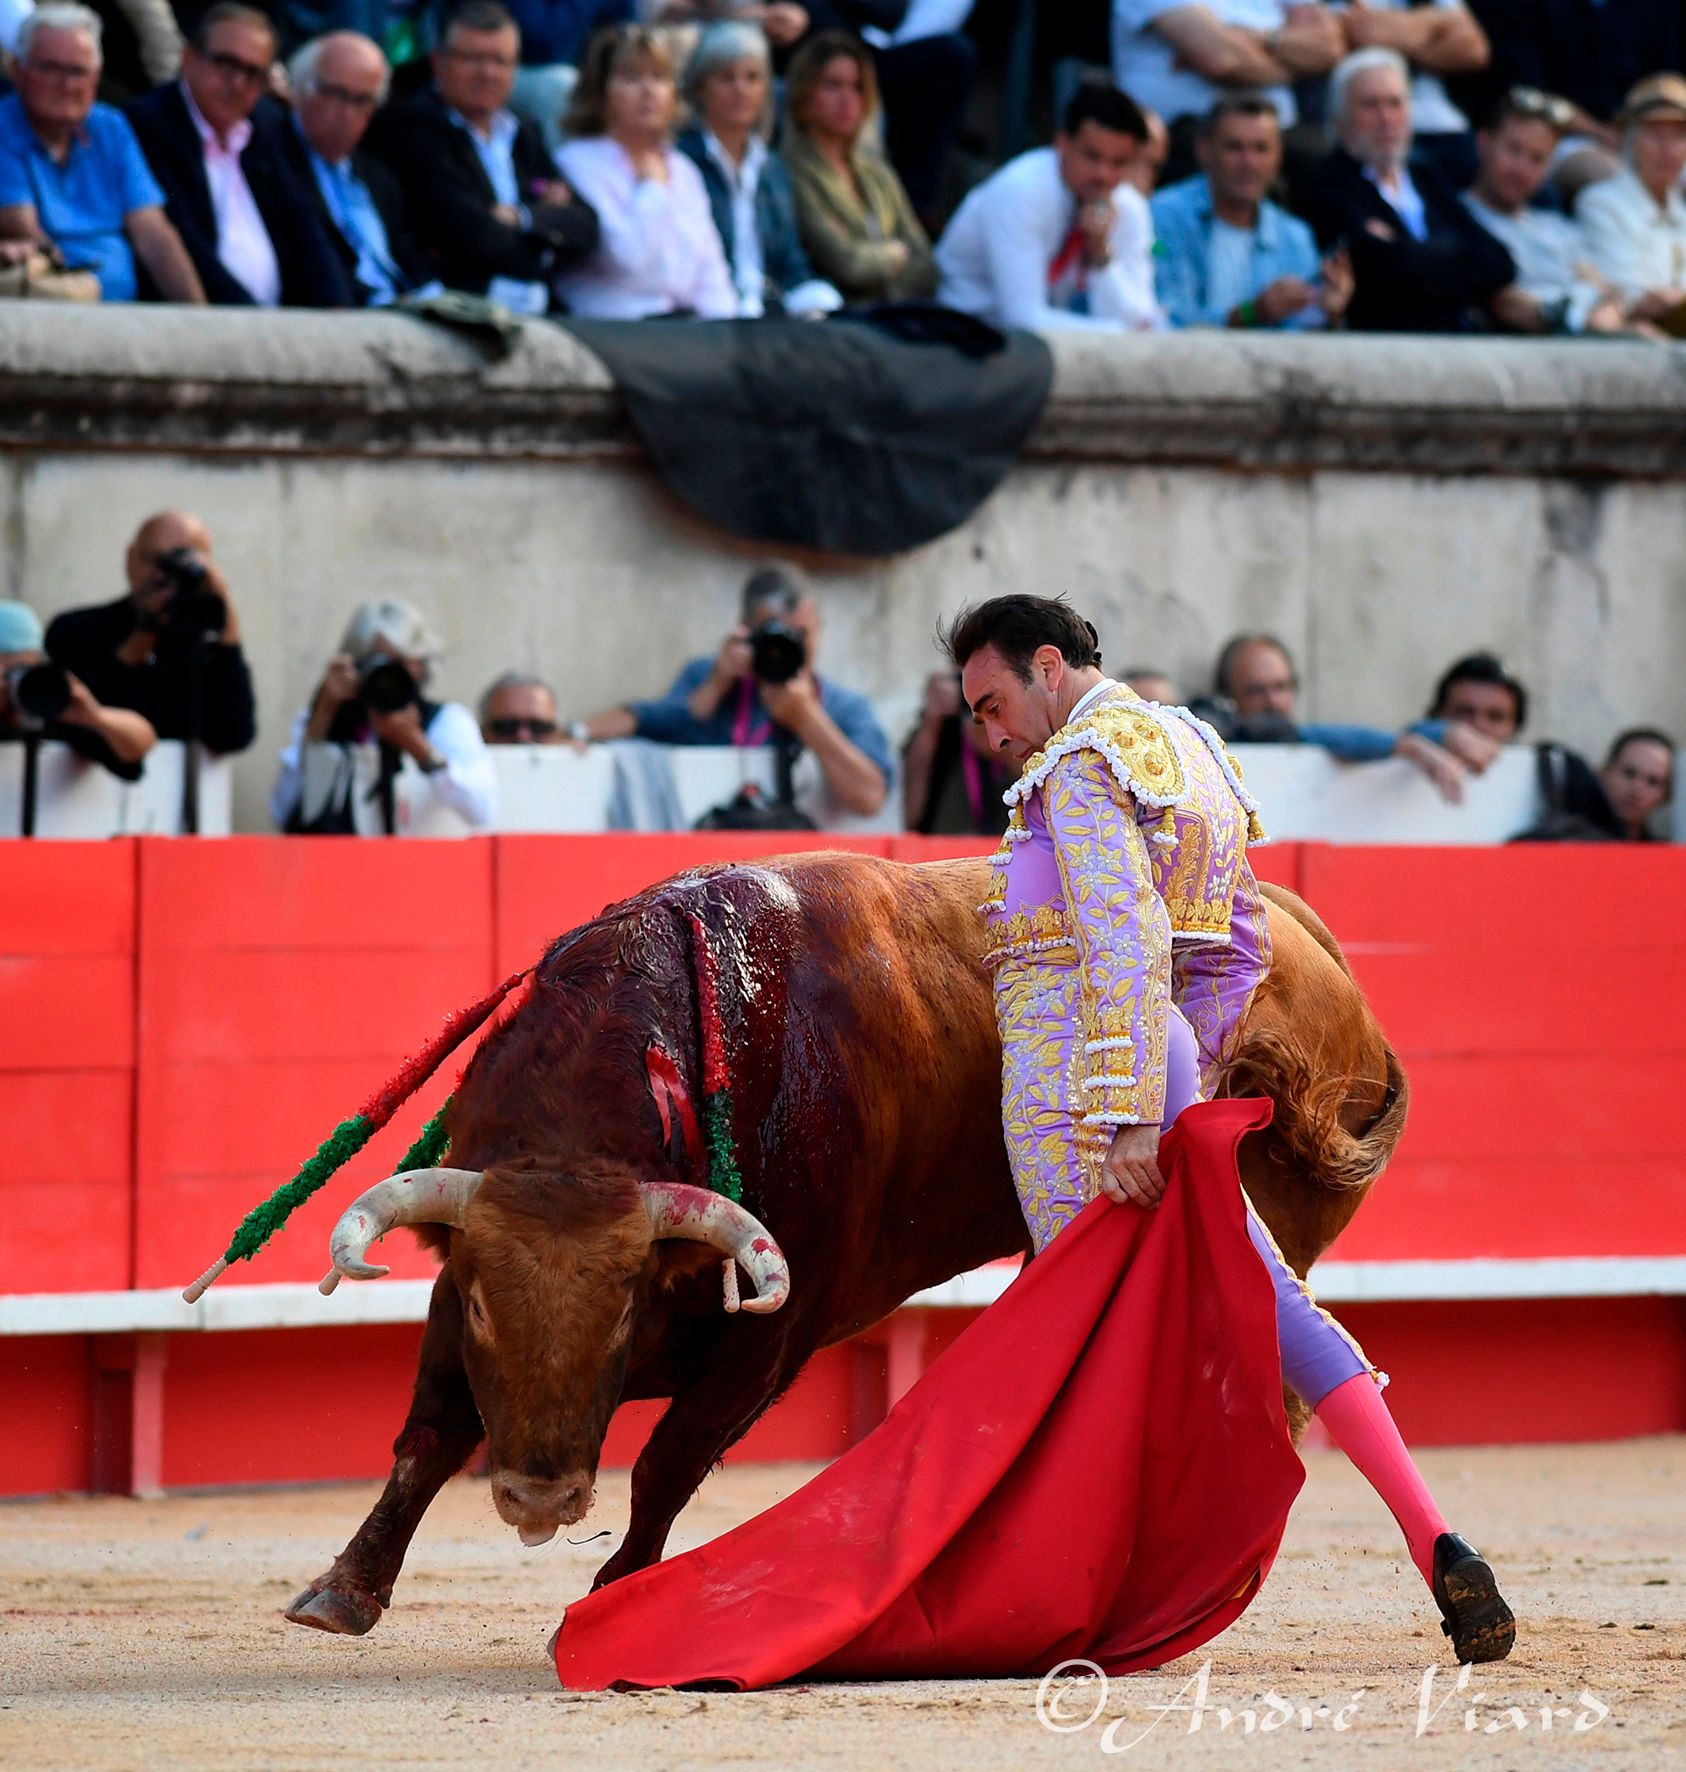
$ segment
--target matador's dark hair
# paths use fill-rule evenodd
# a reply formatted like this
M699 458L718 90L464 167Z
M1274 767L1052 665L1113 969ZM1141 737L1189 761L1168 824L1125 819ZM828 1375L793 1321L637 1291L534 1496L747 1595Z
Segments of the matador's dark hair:
M1061 598L1046 598L1025 594L1010 594L963 608L940 639L956 666L963 669L971 656L991 645L1023 681L1031 680L1030 660L1041 646L1054 645L1068 664L1077 669L1102 664L1096 629Z

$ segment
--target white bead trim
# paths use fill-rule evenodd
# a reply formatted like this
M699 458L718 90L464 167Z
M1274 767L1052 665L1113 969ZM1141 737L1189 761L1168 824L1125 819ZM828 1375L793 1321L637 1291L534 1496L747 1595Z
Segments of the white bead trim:
M1137 1080L1133 1074L1126 1075L1106 1073L1085 1079L1082 1086L1086 1091L1111 1087L1135 1087Z
M1083 1050L1086 1055L1112 1050L1133 1050L1133 1038L1129 1035L1121 1035L1092 1040L1085 1043Z

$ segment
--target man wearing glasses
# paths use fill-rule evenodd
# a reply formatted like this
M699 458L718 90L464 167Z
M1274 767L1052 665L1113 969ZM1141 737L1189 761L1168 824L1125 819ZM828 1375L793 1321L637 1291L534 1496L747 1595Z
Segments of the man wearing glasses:
M154 175L166 194L168 215L180 234L212 304L330 308L355 304L351 277L334 249L310 199L286 165L281 132L286 125L277 108L263 103L277 46L273 26L261 12L224 0L204 13L183 53L182 78L133 100L127 111Z
M507 107L520 57L520 33L508 11L495 0L469 0L450 15L432 60L434 83L430 89L382 113L370 146L402 183L410 214L448 287L485 296L519 313L541 314L555 304L553 287L556 274L596 250L599 233L598 215L560 179L537 126L517 119Z
M289 160L301 184L321 199L320 215L352 276L363 304L383 307L406 293L433 291L405 222L402 190L391 172L360 148L370 120L387 96L391 73L382 50L370 39L353 31L338 31L316 39L299 50L288 65L294 101L293 127L283 133Z
M510 745L557 744L565 741L558 723L554 694L547 683L537 676L511 671L500 676L486 689L480 704L481 733L488 744Z
M68 267L91 269L98 277L103 301L133 301L139 290L137 260L166 300L203 304L206 295L182 242L164 211L164 197L148 168L130 125L118 111L94 101L101 70L101 19L81 5L51 4L36 8L22 20L16 54L16 92L0 100L0 242L56 249Z

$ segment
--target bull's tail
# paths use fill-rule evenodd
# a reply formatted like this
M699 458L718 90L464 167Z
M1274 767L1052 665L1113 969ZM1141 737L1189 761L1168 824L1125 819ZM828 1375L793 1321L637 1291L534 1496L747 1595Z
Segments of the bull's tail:
M184 1300L193 1304L234 1260L254 1257L293 1212L325 1184L328 1179L356 1155L461 1044L486 1023L512 993L532 976L532 967L508 978L480 1001L448 1017L442 1032L401 1066L398 1072L375 1092L357 1113L339 1124L294 1177L248 1213L222 1256L183 1292ZM430 1166L438 1161L443 1148L442 1112L430 1122L400 1168Z
M1384 1043L1385 1076L1383 1101L1362 1131L1352 1132L1341 1122L1353 1085L1349 1074L1328 1071L1290 1028L1261 1027L1245 1032L1222 1070L1214 1093L1227 1096L1266 1094L1276 1104L1272 1135L1281 1139L1304 1171L1333 1192L1367 1188L1383 1171L1402 1135L1409 1104L1409 1083L1393 1049Z

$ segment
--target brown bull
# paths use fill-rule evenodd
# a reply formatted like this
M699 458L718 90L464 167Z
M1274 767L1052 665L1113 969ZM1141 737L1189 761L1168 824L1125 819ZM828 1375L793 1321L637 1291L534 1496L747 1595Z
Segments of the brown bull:
M430 1183L434 1205L397 1212L377 1188L340 1220L335 1269L364 1278L367 1242L397 1221L436 1220L425 1232L443 1258L423 1338L415 1393L383 1496L343 1553L288 1609L293 1621L343 1633L368 1631L388 1603L410 1539L437 1490L487 1440L498 1513L534 1544L589 1508L604 1432L620 1401L672 1398L633 1468L629 1530L597 1584L659 1560L672 1523L710 1468L789 1384L816 1350L861 1332L920 1289L1029 1246L999 1132L1000 1052L974 908L987 884L983 861L906 866L839 854L702 870L644 892L559 941L538 966L530 998L475 1056L453 1098L449 1170ZM1235 1060L1236 1089L1276 1099L1277 1122L1243 1150L1244 1180L1286 1255L1302 1274L1344 1226L1393 1149L1404 1121L1405 1085L1393 1056L1327 931L1294 896L1270 889L1275 960ZM669 1055L679 1095L703 1103L694 917L719 961L735 1137L747 1214L724 1206L725 1240L658 1204L706 1178L651 1089L650 1047ZM720 1256L707 1241L736 1249L772 1314L723 1311Z

